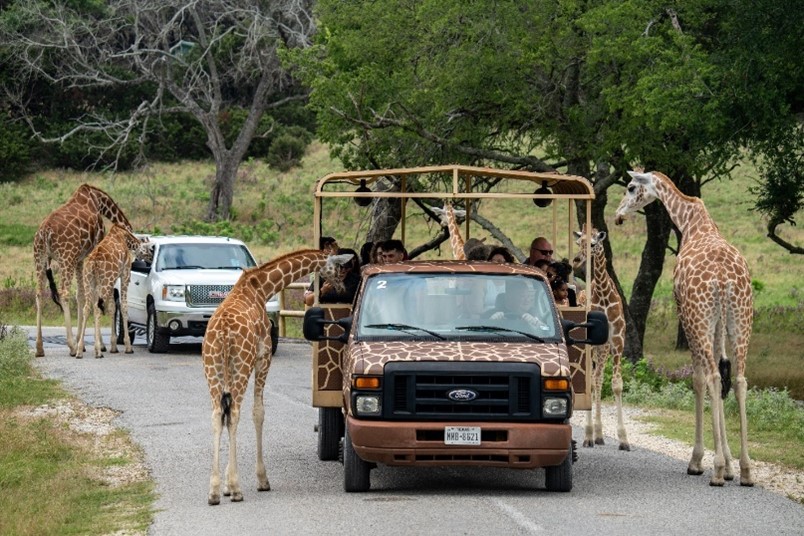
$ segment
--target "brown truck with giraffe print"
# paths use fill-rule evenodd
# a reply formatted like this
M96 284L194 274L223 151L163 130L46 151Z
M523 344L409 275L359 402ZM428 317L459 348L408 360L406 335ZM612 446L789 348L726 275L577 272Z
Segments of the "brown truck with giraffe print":
M604 344L608 338L608 318L586 306L557 308L544 272L526 264L466 261L412 260L397 264L364 265L360 287L352 304L317 304L305 312L304 336L313 342L313 404L319 408L318 451L320 460L343 459L345 491L368 491L373 466L484 466L529 469L545 468L545 487L552 491L571 491L575 453L570 418L574 409L589 409L590 356L586 346ZM545 199L589 200L595 196L585 179L555 174L532 174L456 166L337 174L322 179L317 186L315 212L317 236L324 218L321 201L327 197L326 182L360 185L354 198L373 195L366 185L384 174L405 178L407 174L453 175L453 191L445 194L468 205L478 196L463 186L462 174L524 179L526 185L549 185L549 192L502 193L498 199L523 198L543 208ZM397 195L404 200L407 190L404 183ZM333 197L346 197L336 187Z

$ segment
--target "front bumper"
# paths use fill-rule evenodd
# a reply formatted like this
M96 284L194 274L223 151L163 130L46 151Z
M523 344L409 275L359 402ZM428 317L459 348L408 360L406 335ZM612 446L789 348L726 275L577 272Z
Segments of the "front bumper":
M359 457L366 461L395 466L486 466L531 469L559 465L571 452L572 430L570 424L490 422L395 422L363 420L348 416L347 423L354 448ZM482 433L480 446L444 445L443 434L445 426L480 426Z

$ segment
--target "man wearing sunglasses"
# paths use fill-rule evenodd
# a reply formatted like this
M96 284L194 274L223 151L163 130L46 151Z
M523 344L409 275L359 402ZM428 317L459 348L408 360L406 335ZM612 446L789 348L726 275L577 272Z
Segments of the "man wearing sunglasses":
M525 264L533 266L539 259L544 259L552 263L553 248L550 242L544 237L537 237L531 242L529 257L525 260Z

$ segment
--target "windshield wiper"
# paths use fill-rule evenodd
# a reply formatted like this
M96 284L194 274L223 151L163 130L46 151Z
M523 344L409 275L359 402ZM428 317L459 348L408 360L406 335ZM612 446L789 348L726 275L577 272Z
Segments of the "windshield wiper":
M510 332L519 334L541 343L545 343L545 340L537 336L527 332L497 326L487 325L472 325L470 326L458 326L453 329L458 330L474 331L478 332L481 331L504 332Z
M230 266L219 266L207 267L206 269L233 270L243 270L243 266L234 266L228 265Z
M165 268L167 269L176 270L197 269L204 269L204 267L196 265L181 265L183 266L179 266L170 268Z
M397 323L385 323L383 324L371 324L364 327L368 328L385 329L398 331L402 331L410 333L413 331L422 331L432 336L445 341L445 337L433 331L421 327Z

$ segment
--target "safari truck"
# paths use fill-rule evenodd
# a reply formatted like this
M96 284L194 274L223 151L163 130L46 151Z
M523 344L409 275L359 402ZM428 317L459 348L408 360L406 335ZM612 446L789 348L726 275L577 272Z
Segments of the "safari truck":
M486 466L528 469L544 468L547 490L571 491L575 452L569 420L573 411L591 408L591 361L589 344L603 344L609 336L606 315L589 310L589 305L557 308L544 272L526 264L430 259L423 257L396 264L370 264L363 267L360 286L352 304L315 304L304 313L304 336L313 342L313 405L319 408L318 453L320 460L343 459L345 491L357 492L370 490L370 470L378 464L393 466ZM344 233L337 225L353 228L360 209L374 198L385 198L399 204L401 238L417 233L426 236L405 213L410 201L438 206L446 201L466 207L467 214L478 213L493 203L501 205L501 213L519 214L521 220L535 203L545 233L556 245L564 235L570 249L577 205L585 209L587 225L591 227L590 201L594 196L590 183L581 177L490 169L455 165L404 169L335 173L318 180L315 193L316 241L326 224L327 234ZM474 229L468 216L465 222L465 238ZM324 202L335 203L329 215ZM348 204L360 200L357 210Z

